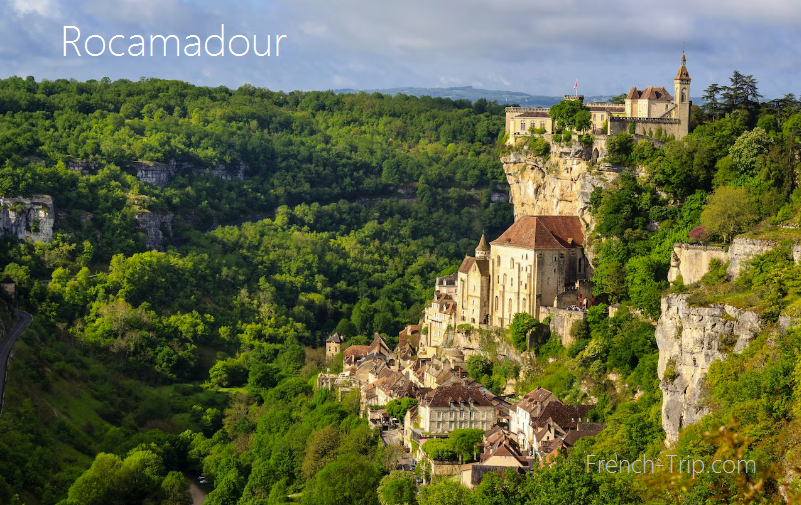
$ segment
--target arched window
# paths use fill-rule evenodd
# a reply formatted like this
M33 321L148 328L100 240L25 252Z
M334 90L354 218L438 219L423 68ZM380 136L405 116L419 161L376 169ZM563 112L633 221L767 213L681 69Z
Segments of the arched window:
M503 277L503 285L504 283L505 285L507 276L504 272Z
M526 305L526 299L525 296L522 300L523 311L524 309L525 311Z
M501 263L501 259L499 254L496 258L496 262L497 266L500 266Z
M508 303L508 310L511 315L512 312L512 300L513 299L509 298Z
M510 258L510 268L514 268L514 259L512 258Z
M686 88L682 88L681 93L681 102L686 102Z
M499 299L497 295L495 298L495 309L497 312L499 305Z

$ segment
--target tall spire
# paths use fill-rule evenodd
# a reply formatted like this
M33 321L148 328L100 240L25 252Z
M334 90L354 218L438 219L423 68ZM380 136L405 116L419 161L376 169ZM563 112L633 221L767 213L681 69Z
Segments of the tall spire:
M491 249L487 241L484 233L483 232L480 241L475 251L476 259L485 259L489 257Z

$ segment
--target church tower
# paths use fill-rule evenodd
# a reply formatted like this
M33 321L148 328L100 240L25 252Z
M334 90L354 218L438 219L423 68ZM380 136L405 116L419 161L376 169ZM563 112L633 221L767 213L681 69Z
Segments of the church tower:
M690 113L691 106L690 95L690 86L691 80L686 65L686 58L683 52L680 67L674 79L674 99L677 106L677 113L673 116L681 120L681 128L683 132L683 136L689 133Z

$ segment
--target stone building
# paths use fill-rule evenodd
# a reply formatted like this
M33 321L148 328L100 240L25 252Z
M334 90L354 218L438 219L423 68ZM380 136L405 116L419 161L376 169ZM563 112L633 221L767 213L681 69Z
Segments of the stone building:
M334 334L328 337L326 341L326 356L329 360L341 351L341 345L343 341L341 337L338 333L334 333Z
M666 135L672 135L677 139L686 136L689 132L691 102L689 97L691 80L686 65L686 58L683 53L679 69L674 79L673 95L663 86L649 86L642 90L632 87L626 97L625 104L593 103L586 104L592 113L590 133L612 135L628 130L630 123L634 123L635 133L642 135L654 135L658 128ZM548 108L537 107L506 107L506 129L509 144L514 145L518 140L531 135L532 130L547 134L553 134L554 126ZM583 101L583 95L566 95L564 99L575 99ZM604 124L608 125L604 131Z
M454 429L475 428L486 430L494 423L494 406L477 388L470 388L463 385L452 385L437 388L427 393L421 400L418 411L420 428L425 432L438 433L448 433Z
M421 352L424 352L424 348L437 347L441 346L446 340L449 332L454 331L456 326L456 302L451 295L435 291L434 297L428 304L424 310L424 314L422 326L425 334L421 338Z
M516 313L522 312L540 318L540 307L551 307L574 304L591 296L589 264L583 253L584 235L582 223L577 216L522 216L495 241L488 245L483 235L474 257L466 257L458 272L457 308L454 306L455 324L487 325L506 328ZM428 339L431 346L440 345L443 340L436 334ZM427 312L425 319L433 319Z

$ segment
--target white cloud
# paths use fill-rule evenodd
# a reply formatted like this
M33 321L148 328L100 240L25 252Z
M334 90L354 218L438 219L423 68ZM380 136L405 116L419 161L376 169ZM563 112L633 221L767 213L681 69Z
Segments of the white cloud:
M33 13L45 17L53 17L58 15L58 11L57 6L53 4L50 0L10 0L11 5L16 14L21 16Z

